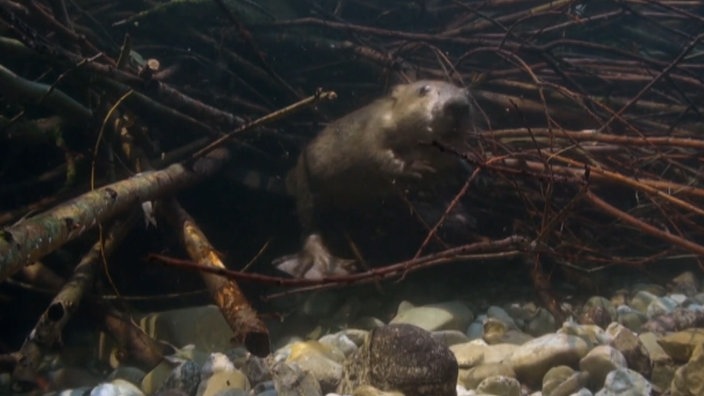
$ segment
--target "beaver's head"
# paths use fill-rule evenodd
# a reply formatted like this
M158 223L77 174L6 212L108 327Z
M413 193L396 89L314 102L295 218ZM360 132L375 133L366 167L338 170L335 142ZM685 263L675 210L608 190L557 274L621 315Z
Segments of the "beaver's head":
M409 84L399 85L394 88L390 95L393 101L393 117L398 129L411 132L418 140L438 140L448 143L463 140L471 127L471 110L469 95L466 89L442 81L430 80L422 80Z

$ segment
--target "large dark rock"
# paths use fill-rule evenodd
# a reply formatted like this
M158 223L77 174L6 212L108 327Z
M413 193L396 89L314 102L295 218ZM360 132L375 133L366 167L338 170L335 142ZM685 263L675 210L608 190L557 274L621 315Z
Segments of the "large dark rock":
M458 366L455 357L446 346L434 340L428 332L416 326L405 324L394 324L372 330L362 346L351 357L347 364L345 377L338 391L342 393L350 393L355 388L361 385L370 385L385 391L401 391L407 396L455 396L458 371Z

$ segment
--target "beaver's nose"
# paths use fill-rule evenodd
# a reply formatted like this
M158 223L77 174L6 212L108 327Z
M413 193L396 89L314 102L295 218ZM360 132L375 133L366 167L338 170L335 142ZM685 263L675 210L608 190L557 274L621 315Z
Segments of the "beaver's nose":
M470 113L470 108L469 101L468 97L459 96L459 97L447 102L444 107L444 112L449 116L455 119L459 119L461 118L468 117Z

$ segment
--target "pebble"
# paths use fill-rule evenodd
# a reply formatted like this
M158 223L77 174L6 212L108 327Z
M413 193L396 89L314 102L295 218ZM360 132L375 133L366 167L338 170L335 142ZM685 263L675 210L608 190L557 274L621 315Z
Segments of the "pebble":
M251 388L249 381L245 375L240 370L235 370L231 371L219 371L214 373L201 381L196 392L196 396L212 396L219 395L225 392L230 395L246 395L248 390Z
M592 390L599 390L604 384L605 379L609 372L621 368L627 368L627 363L625 358L621 352L611 346L605 345L600 345L591 350L579 361L579 369L589 374L588 388Z
M525 332L530 335L536 337L550 333L556 330L557 327L555 318L549 311L543 308L538 308L533 316L529 319L525 329Z
M695 396L704 395L704 343L699 343L693 351L690 358L686 364L678 368L671 383L670 390L672 396Z
M662 347L666 354L676 362L685 362L689 360L695 348L704 342L704 329L690 329L668 334L658 339L658 344Z
M586 384L588 377L588 373L581 372L577 372L568 366L562 365L551 368L543 377L541 390L544 396L568 396L580 391Z
M636 293L631 300L629 304L630 307L642 313L646 313L647 309L650 304L658 299L658 296L650 292L643 290Z
M409 324L414 325L428 331L449 330L455 330L464 331L473 319L473 314L465 304L458 301L451 301L447 302L414 307L409 303L405 302L400 305L396 316L391 320L389 324Z
M501 375L494 375L484 379L476 388L477 392L491 395L506 396L521 396L521 386L518 380L512 377Z
M489 377L499 375L507 377L515 378L515 372L509 365L502 363L489 363L485 364L481 364L473 367L467 370L465 369L459 369L458 383L469 389L474 389L485 379Z
M86 370L55 366L45 374L51 385L63 388L66 395L133 396L152 394L163 396L199 395L306 396L443 396L520 396L638 396L651 394L654 390L676 396L704 396L704 329L700 328L704 317L704 294L695 273L685 272L673 278L666 286L644 282L603 296L593 295L584 301L574 298L559 302L575 316L558 326L552 314L531 302L496 302L491 305L487 296L455 296L444 302L416 306L406 301L400 303L388 324L382 319L391 317L378 310L379 317L370 316L369 309L361 316L361 296L348 301L342 295L328 292L307 295L293 315L304 315L309 325L306 331L285 321L279 325L282 333L274 342L280 346L270 357L260 358L229 345L229 329L220 327L219 311L211 306L156 313L145 316L141 323L154 335L169 342L175 340L176 353L146 373L136 367L119 366L103 379ZM375 307L385 300L363 297ZM389 298L385 313L394 309ZM59 375L73 372L80 375Z
M646 310L646 314L649 319L652 319L658 316L667 314L673 311L679 304L673 299L667 296L657 298L648 305Z
M517 329L519 328L512 317L508 313L507 311L500 307L496 306L490 306L487 310L486 315L490 318L495 319L505 324L506 329Z
M441 330L432 332L431 335L435 340L449 347L453 345L460 344L470 341L466 334L461 331L457 330Z
M643 396L652 394L652 385L638 373L627 368L619 368L609 373L606 377L604 385L602 389L595 393L595 396Z
M692 271L685 271L672 279L669 283L670 288L674 292L683 294L690 297L695 296L698 292L700 288L700 283L699 281Z
M626 327L635 332L639 332L648 319L647 316L643 313L635 310L628 306L622 305L617 308L617 322L624 325Z
M548 334L532 340L520 345L510 356L507 363L513 368L517 375L518 379L529 384L536 385L541 384L543 376L550 368L561 365L576 365L581 358L586 355L589 350L588 344L581 338L573 335L563 334Z
M99 384L90 391L90 396L144 396L144 393L135 385L123 379L116 379L111 382Z
M338 349L329 344L325 344L318 341L308 341L304 342L298 342L292 345L290 354L286 361L296 365L302 370L310 374L317 380L323 393L335 391L342 378L343 370L342 362L345 360L344 354Z
M610 300L600 296L593 296L583 305L579 319L579 323L584 324L592 324L597 325L603 328L607 327L617 316L616 310L612 305Z
M620 324L616 323L612 323L606 330L612 340L611 345L619 351L620 351L626 360L628 367L637 371L647 377L651 374L652 363L645 347L634 332Z

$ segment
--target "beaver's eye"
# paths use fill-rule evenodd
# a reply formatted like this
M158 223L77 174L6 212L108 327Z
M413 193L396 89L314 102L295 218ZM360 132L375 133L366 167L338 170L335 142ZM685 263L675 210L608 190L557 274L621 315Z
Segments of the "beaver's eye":
M431 90L431 89L430 85L422 85L418 90L418 92L420 96L424 96L428 94Z

